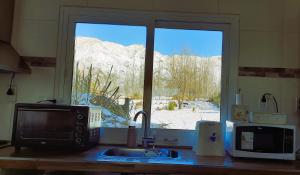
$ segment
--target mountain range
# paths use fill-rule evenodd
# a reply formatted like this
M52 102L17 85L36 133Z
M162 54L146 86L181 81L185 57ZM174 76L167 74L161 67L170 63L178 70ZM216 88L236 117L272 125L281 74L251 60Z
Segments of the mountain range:
M143 64L144 66L145 58L145 45L137 45L137 44L126 46L117 43L106 41L101 40L97 38L85 37L76 37L75 44L75 62L80 61L80 69L87 69L93 63L93 67L97 67L103 69L103 68L109 70L112 64L114 66L114 70L120 73L125 72L126 69L131 66L139 70ZM201 59L209 59L214 62L215 68L214 72L218 75L220 75L221 67L221 56L204 57L192 56ZM154 70L157 66L158 60L165 63L169 55L164 55L157 51L154 51Z

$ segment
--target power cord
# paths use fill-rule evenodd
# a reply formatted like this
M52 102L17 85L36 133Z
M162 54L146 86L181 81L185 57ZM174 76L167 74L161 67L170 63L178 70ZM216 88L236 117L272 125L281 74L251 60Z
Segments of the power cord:
M15 77L15 72L14 74L13 72L11 77L9 89L7 90L6 94L10 96L14 95L14 91L12 87L13 81Z
M276 112L278 113L279 112L278 108L278 104L276 98L270 93L266 93L262 95L261 99L261 103L267 103L268 99L272 99L275 104Z

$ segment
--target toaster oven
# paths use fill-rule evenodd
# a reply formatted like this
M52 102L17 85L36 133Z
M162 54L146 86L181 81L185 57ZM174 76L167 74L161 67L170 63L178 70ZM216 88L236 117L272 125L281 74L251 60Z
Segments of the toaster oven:
M12 140L12 146L13 144L18 151L23 147L36 147L54 149L61 149L65 148L70 149L84 149L97 144L99 140L100 130L101 112L101 108L92 109L87 106L77 106L49 104L40 104L18 103L15 106Z

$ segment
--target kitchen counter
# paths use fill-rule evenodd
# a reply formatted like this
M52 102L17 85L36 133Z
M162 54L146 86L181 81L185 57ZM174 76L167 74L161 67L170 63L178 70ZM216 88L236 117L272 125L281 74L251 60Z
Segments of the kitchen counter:
M77 152L69 151L43 151L27 149L23 149L21 152L15 153L13 147L9 147L0 149L0 168L24 169L43 170L89 171L104 172L129 173L150 173L157 174L161 173L168 174L223 174L221 175L227 174L236 175L241 174L245 175L250 174L273 174L271 175L280 174L300 174L300 161L284 161L266 160L244 159L234 159L228 156L223 157L205 156L196 156L191 150L181 149L176 149L179 153L179 159L168 159L142 158L110 158L101 155L104 151L112 147L104 146L98 146L86 151Z

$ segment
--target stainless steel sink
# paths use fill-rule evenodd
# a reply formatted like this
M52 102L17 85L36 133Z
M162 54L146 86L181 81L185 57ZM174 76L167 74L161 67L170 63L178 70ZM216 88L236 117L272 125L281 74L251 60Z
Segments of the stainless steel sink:
M178 158L178 152L174 150L164 149L152 149L134 148L112 148L103 152L102 156L111 156L126 157L145 158L145 157L154 158L163 158L161 157L168 158Z

